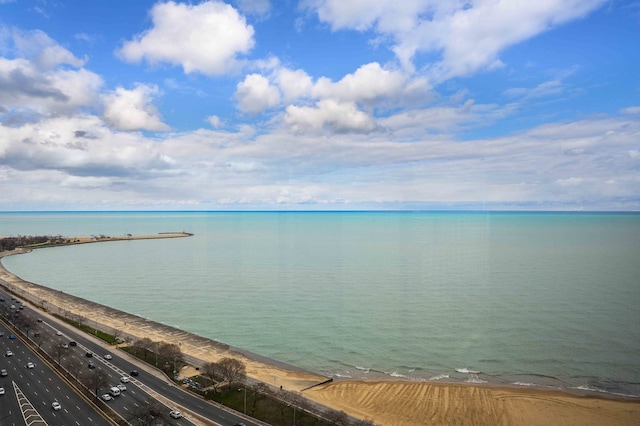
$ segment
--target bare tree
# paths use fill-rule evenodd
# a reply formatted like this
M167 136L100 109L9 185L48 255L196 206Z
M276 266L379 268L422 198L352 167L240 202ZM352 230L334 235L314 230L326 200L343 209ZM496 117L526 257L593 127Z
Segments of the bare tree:
M101 369L94 369L84 376L82 380L86 387L92 390L97 398L99 395L101 388L107 386L108 384L109 377L107 373Z
M264 382L258 382L252 386L253 394L253 400L251 412L252 416L255 412L256 406L258 401L266 398L269 392L269 388Z
M154 343L150 338L146 337L141 339L137 340L133 343L133 347L136 351L137 355L139 355L139 351L143 351L144 357L144 359L146 362L147 354L154 345Z
M234 358L225 357L218 362L218 364L221 370L220 374L223 380L227 381L230 389L234 382L244 382L246 375L246 369L245 364L238 360Z
M51 352L52 356L56 359L58 364L61 364L61 360L67 353L67 348L64 348L61 343L58 342L52 347Z
M201 370L202 371L202 375L211 380L213 389L217 394L217 388L219 384L218 380L221 375L221 370L220 366L216 363L212 362L209 362L204 364Z
M183 355L179 346L175 344L173 344L162 342L157 349L157 353L160 358L171 365L172 365L174 373L184 363L183 359Z
M138 426L163 425L171 423L165 414L165 410L163 406L156 402L145 401L145 403L140 405L138 408L133 411L130 418L128 419L130 424Z
M71 357L72 358L65 359L65 361L64 366L69 373L74 377L77 379L81 369L82 365L76 361Z

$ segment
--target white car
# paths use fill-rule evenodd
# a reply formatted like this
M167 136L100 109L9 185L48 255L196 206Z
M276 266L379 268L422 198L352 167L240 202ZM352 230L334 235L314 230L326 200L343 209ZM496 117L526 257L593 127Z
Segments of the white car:
M65 343L64 342L61 346L66 349L69 348L69 345Z
M12 356L13 356L13 352L11 350L7 350L6 355L7 357Z
M61 331L57 331L56 334L57 336L61 336L62 334L62 332Z
M182 418L183 416L181 412L177 410L173 410L169 413L171 417L175 419Z
M55 401L52 404L52 406L53 410L57 411L61 409L61 406L59 402Z
M5 393L5 391L3 387L0 387L0 395L4 395Z
M125 385L121 383L119 383L116 387L121 391L126 391L127 389Z
M27 367L29 369L31 369L35 368L35 364L32 362L28 362Z
M113 359L112 358L112 355L110 354L105 354L104 357L104 359L109 360Z
M124 376L120 378L120 381L123 383L129 383L130 381L130 379L126 376Z
M109 401L113 399L111 395L107 394L103 394L102 396L101 394L101 398L105 401Z

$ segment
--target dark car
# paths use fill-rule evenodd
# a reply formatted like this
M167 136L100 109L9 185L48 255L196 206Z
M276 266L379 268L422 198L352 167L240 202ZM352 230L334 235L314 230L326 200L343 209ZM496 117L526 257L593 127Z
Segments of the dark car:
M92 352L86 352L85 356L88 357L93 357L93 356Z
M69 344L69 346L77 346L77 342L73 341L70 341Z
M140 373L136 370L132 370L130 374L132 376L138 376L139 374Z
M95 367L96 367L94 363L90 362L88 364L88 368L91 369L95 369Z

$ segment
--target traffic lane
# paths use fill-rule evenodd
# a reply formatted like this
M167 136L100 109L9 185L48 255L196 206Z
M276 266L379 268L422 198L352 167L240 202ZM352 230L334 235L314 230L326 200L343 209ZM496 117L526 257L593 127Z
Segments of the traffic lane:
M18 339L11 340L13 356L5 356L5 362L7 366L8 376L16 385L42 417L51 425L60 424L68 424L71 420L81 424L88 424L109 425L100 415L45 363L39 360L31 350ZM54 401L58 401L62 407L59 411L53 410L51 405ZM29 362L35 363L33 368L27 368ZM13 386L10 391L14 392Z
M117 351L111 352L99 343L93 341L93 337L88 336L63 323L59 324L43 320L39 324L43 333L51 337L52 342L58 339L59 344L67 344L71 341L75 341L78 346L69 346L69 350L80 364L87 365L90 359L94 364L103 363L109 366L106 370L110 375L110 380L116 383L122 375L130 376L131 371L136 370L140 374L131 382L139 387L146 386L153 391L176 403L171 406L164 404L168 410L179 409L178 406L183 407L183 411L190 411L224 425L234 425L241 422L249 425L256 424L207 402L200 397L192 394L174 385L139 367L125 359L127 355L121 354ZM123 408L124 411L116 410L122 415L138 408L152 398L146 391L135 389L129 394L135 398L135 403ZM82 362L82 358L87 352L91 352L93 356ZM112 360L105 360L104 355L108 353L112 356ZM108 370L110 369L116 371L115 378Z

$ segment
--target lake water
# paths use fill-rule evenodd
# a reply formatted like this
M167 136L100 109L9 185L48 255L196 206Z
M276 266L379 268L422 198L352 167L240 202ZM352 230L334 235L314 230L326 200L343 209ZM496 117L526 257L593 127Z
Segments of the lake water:
M81 213L0 213L0 235L141 235L182 231L194 233L192 238L115 242L45 249L3 259L3 265L22 278L330 376L341 377L401 377L413 380L438 380L458 382L483 382L587 390L640 397L640 214L563 213L403 212L85 212Z

